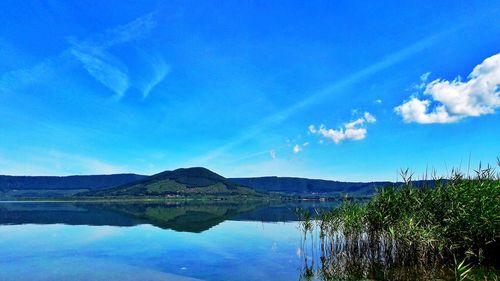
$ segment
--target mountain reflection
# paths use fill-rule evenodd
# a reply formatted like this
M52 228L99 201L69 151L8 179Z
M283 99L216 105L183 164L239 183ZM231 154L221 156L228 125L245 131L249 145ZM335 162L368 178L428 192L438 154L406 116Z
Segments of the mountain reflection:
M102 226L100 225L121 226L132 226L142 224L150 224L162 228L182 232L191 232L198 233L209 229L226 220L241 220L275 222L280 221L297 221L294 211L296 207L313 209L329 207L331 203L322 203L258 202L207 202L199 202L172 202L150 203L87 203L65 202L61 203L43 202L4 202L0 203L0 224L57 224Z

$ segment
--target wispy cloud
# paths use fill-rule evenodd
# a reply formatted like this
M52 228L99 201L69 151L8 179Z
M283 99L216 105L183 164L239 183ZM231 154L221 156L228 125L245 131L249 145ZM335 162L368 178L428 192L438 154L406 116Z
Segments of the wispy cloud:
M42 148L38 149L30 149L29 156L25 155L20 161L6 159L12 159L12 157L3 157L0 153L0 170L2 174L21 175L58 175L81 174L110 174L127 172L126 168L118 166L91 156L77 154L51 149Z
M117 26L93 37L80 41L74 38L70 38L71 47L70 52L82 63L84 67L91 76L115 93L115 99L121 99L129 87L130 83L127 69L124 63L110 54L107 50L113 46L129 42L142 36L152 30L156 24L152 13L140 17L126 24Z
M110 174L127 172L125 168L100 160L100 159L88 156L64 152L56 150L49 150L47 158L51 162L54 167L59 168L65 165L69 165L66 163L71 163L71 166L73 166L74 170L81 171L85 171L86 173L97 174Z
M143 99L147 98L152 90L160 83L161 83L166 76L167 76L170 71L170 67L169 66L162 57L157 56L151 61L152 69L152 76L144 79L142 82L140 82L138 87L142 93Z
M420 76L420 81L419 83L414 85L413 88L417 90L421 90L425 88L428 80L431 73L432 72L426 72Z
M73 49L71 52L83 65L87 72L98 81L115 93L117 99L121 99L129 87L129 79L127 73L127 69L109 61L110 56L102 55L102 52L99 56Z
M108 29L103 32L98 34L81 42L73 42L81 46L86 46L89 48L104 50L113 46L129 42L143 36L155 28L157 23L155 19L156 14L153 12L141 16L127 23ZM74 41L74 39L70 40Z
M467 117L475 117L487 114L492 114L500 105L500 53L486 59L480 64L475 67L468 77L468 81L463 82L459 76L452 81L440 79L421 85L423 92L424 98L421 98L417 95L412 96L409 100L394 108L395 112L401 116L405 122L414 122L423 124L438 123L452 123ZM421 81L426 81L429 74L425 74Z
M269 152L269 154L272 159L276 159L277 155L276 156L276 151L275 149L271 149Z
M35 161L17 161L12 159L14 158L3 156L0 152L0 175L17 175L21 176L30 175L55 175L54 170L47 165L42 165ZM62 175L62 173L59 174Z
M79 40L71 36L68 40L71 46L58 54L44 59L38 63L32 66L3 73L0 77L0 91L9 91L14 92L20 88L48 81L53 81L52 77L60 77L62 73L69 71L68 67L72 67L75 60L81 64L91 77L112 91L116 99L120 99L128 89L132 86L130 80L126 64L116 57L112 55L108 49L114 46L129 42L138 39L147 34L156 26L155 13L148 13L128 23L108 29L91 37ZM146 85L143 92L148 94L164 77L169 70L161 63L158 67L153 65L154 70L153 76Z
M4 73L0 77L0 92L14 92L26 85L33 85L41 81L46 81L48 77L55 76L56 70L55 66L59 64L59 67L61 67L61 56L57 56L44 59L36 65L24 68L14 70Z
M363 116L353 121L344 124L341 128L337 129L327 129L323 124L316 128L313 124L308 127L309 132L313 134L318 135L324 138L331 140L337 144L343 141L348 140L361 140L365 138L367 133L366 123L372 123L376 122L376 118L366 111Z

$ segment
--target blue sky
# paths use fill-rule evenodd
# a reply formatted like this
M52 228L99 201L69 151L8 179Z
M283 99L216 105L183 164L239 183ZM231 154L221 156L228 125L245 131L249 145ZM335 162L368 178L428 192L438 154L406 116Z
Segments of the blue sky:
M229 177L276 175L348 180L396 180L397 169L409 167L418 174L435 169L442 175L459 166L465 171L467 164L494 163L500 152L500 23L498 2L414 1L257 1L47 1L1 1L0 6L0 174L29 175L56 175L130 172L150 174L179 167L204 166Z

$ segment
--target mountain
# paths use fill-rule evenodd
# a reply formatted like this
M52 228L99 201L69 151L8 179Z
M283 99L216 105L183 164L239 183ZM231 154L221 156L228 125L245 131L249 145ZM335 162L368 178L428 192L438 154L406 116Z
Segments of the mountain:
M0 175L0 198L33 197L53 197L70 196L77 193L86 191L110 188L132 182L147 178L147 176L135 174L114 174L110 175L88 175L66 176L10 176Z
M292 195L307 196L311 196L315 197L320 196L336 196L348 194L348 195L361 197L370 196L374 194L377 188L390 186L401 185L401 182L380 181L374 182L342 182L338 181L314 179L287 177L279 177L271 176L269 177L241 178L230 178L231 181L241 185L248 186L258 191L272 193L282 193ZM436 182L433 180L416 180L411 183L415 186L434 186Z
M331 196L336 195L347 194L361 196L368 196L374 193L377 188L393 185L394 183L386 181L380 182L344 182L328 180L286 177L276 177L272 176L270 177L240 178L231 178L229 179L235 183L251 187L259 191L274 193L282 193L300 195L327 194Z
M147 176L135 174L112 174L110 175L87 175L65 176L10 176L0 175L0 190L13 190L11 189L21 190L66 189L88 189L90 190L107 188L143 179L147 177Z
M172 171L167 171L147 177L141 180L132 182L108 189L93 190L77 194L77 196L96 197L117 197L126 196L130 197L153 196L240 196L263 196L263 193L247 187L235 183L205 168L199 167L193 168L183 168Z
M167 171L150 176L131 174L99 175L57 177L45 176L0 176L0 200L6 200L20 198L49 198L74 196L75 194L89 196L149 196L180 195L184 196L197 195L254 195L263 193L278 193L291 195L315 197L322 196L334 197L344 194L355 196L369 196L378 188L398 184L386 181L380 182L345 182L326 180L286 177L225 178L205 168L196 167ZM415 181L414 185L421 185L422 181ZM426 184L433 185L432 180Z

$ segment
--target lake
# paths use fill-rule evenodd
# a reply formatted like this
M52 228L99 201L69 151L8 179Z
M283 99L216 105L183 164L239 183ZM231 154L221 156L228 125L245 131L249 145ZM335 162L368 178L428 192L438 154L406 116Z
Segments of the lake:
M295 203L261 203L222 202L217 204L196 202L184 203L151 203L145 204L117 203L39 203L1 202L0 207L0 280L299 280L304 272L304 251L301 234L293 209L298 208L314 209L328 207L333 203L323 202Z

